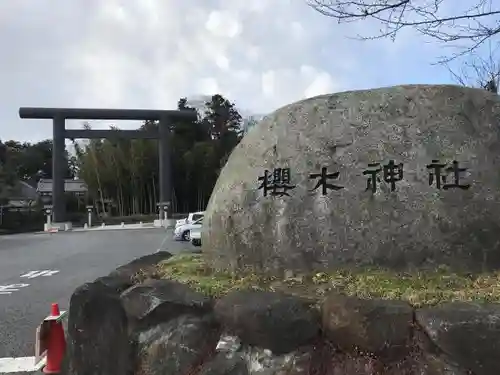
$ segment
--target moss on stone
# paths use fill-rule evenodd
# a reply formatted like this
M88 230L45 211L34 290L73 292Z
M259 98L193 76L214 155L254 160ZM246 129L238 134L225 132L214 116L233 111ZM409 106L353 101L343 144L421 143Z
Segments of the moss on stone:
M335 290L350 295L366 298L401 299L416 307L438 304L442 302L457 301L500 302L500 272L476 275L470 275L453 273L443 266L431 271L408 273L398 273L381 269L365 269L337 271L329 273L324 272L310 275L289 275L285 278L265 277L249 273L236 276L214 271L204 262L203 254L181 254L159 263L157 277L174 280L188 284L196 290L211 296L218 297L232 290L253 289L283 291L319 301L327 292Z

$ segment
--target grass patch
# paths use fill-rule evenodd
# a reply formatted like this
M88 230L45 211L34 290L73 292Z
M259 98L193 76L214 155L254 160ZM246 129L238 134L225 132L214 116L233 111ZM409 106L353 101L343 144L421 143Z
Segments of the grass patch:
M407 301L415 307L438 304L442 302L457 301L500 302L500 273L485 274L472 276L453 273L443 267L433 271L409 273L397 273L381 269L361 269L354 271L338 271L330 273L320 273L309 275L301 275L284 279L280 279L272 277L264 277L253 274L234 276L224 273L215 273L205 264L202 254L182 254L173 257L159 264L157 276L161 278L175 280L189 285L196 290L210 296L219 297L232 290L253 289L277 291L283 291L313 300L320 301L328 291L335 291L364 298L398 299Z

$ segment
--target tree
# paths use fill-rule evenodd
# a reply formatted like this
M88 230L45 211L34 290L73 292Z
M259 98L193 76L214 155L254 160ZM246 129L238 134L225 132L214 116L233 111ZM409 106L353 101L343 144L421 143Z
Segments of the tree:
M172 207L175 212L184 212L204 209L209 199L221 169L230 153L240 140L241 116L230 101L220 95L214 95L206 104L206 111L199 114L199 118L191 121L181 120L171 124L169 141L172 153L171 158ZM158 146L156 140L130 140L117 138L115 139L96 139L75 144L76 162L72 168L77 171L79 177L87 183L90 197L98 203L110 198L116 205L115 213L122 215L156 213L156 205L159 199ZM158 128L157 121L145 121L140 128L144 130ZM192 109L185 97L178 100L178 109Z
M362 36L363 39L374 39L388 37L394 39L401 30L407 28L413 28L421 34L443 43L454 44L460 43L459 52L453 54L443 61L449 61L477 49L485 42L500 33L500 25L497 20L500 15L500 7L494 5L492 1L476 0L461 13L453 13L463 3L454 0L320 0L307 0L308 4L317 11L326 16L335 18L340 22L346 22L369 19L377 21L384 26L376 35Z
M37 180L41 175L45 178L52 178L52 140L46 140L33 144L25 142L23 143L11 140L4 143L5 151L6 165L9 169L14 171L18 179L26 181ZM71 167L69 163L70 157L66 151L67 166L65 173L65 178L72 178L74 175Z
M4 205L8 203L9 200L12 196L14 192L15 177L14 174L7 170L3 164L0 164L0 205Z
M7 154L8 150L6 145L1 141L0 142L0 164L3 165L6 163L7 159Z
M487 58L478 53L472 52L462 64L459 69L455 70L447 63L444 64L451 74L454 80L460 85L481 88L494 93L497 94L500 81L500 65L498 56L495 56L494 51L490 48Z
M205 116L203 120L210 132L213 141L212 164L215 175L212 177L214 185L218 175L225 164L231 152L241 139L244 133L242 116L235 107L235 105L221 95L216 94L212 96L210 101L206 102Z
M213 139L221 139L224 135L232 133L238 135L241 133L242 118L238 111L235 109L235 105L221 95L217 94L212 96L211 100L206 103L205 120L209 126L211 135Z
M13 193L15 184L16 178L14 171L10 169L6 162L7 158L7 146L0 141L0 205L5 205L9 200Z

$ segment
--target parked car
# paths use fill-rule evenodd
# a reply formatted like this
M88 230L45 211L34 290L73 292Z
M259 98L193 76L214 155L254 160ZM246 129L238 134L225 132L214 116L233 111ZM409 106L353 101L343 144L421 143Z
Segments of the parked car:
M177 228L179 226L187 224L190 224L204 217L205 212L203 211L199 211L201 212L197 212L189 213L187 217L184 219L177 220L176 223L175 228Z
M190 231L190 236L192 245L197 246L201 246L201 236L202 226L194 228Z
M177 240L190 241L191 239L191 231L198 228L201 228L202 224L203 217L201 217L201 218L191 223L180 225L175 228L174 233L174 239Z

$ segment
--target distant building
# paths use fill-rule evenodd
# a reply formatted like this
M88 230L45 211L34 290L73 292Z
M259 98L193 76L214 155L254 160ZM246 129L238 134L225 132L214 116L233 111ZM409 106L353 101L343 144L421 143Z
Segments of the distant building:
M34 205L38 201L39 197L36 187L32 186L27 182L19 180L14 186L12 195L8 199L7 207L29 207Z

